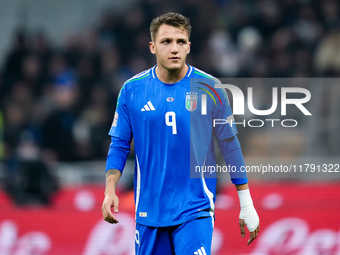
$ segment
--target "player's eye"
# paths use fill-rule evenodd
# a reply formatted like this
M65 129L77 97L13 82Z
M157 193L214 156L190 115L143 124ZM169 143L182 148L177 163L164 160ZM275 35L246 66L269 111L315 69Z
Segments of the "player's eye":
M168 39L164 40L161 42L164 44L169 44L170 42L170 40Z
M181 45L186 44L186 41L184 40L179 40L179 44L183 44Z

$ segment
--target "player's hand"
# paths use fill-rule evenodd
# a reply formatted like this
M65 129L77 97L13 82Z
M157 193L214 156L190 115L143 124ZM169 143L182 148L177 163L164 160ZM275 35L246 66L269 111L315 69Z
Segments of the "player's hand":
M247 245L251 244L256 237L258 236L260 228L258 215L253 205L251 205L241 210L239 218L239 223L242 239L246 234L245 227L246 225L250 233L250 236L247 242Z
M106 194L103 203L102 208L102 212L104 220L112 224L115 223L113 224L119 223L119 222L115 216L113 214L111 210L111 207L113 207L115 213L118 213L118 209L119 201L118 196L115 194Z

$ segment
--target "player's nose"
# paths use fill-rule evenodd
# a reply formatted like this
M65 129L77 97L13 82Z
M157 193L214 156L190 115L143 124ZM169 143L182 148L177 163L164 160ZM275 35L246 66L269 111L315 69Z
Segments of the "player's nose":
M176 43L172 43L171 52L174 53L178 53L178 48Z

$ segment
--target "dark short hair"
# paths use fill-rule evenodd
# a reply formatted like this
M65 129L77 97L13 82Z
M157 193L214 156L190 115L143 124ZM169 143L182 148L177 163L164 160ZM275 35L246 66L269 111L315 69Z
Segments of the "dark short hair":
M178 13L169 12L153 19L150 25L150 29L151 39L153 42L155 38L161 25L163 25L163 24L179 28L184 30L187 32L189 39L190 37L191 31L191 27L190 22L188 18Z

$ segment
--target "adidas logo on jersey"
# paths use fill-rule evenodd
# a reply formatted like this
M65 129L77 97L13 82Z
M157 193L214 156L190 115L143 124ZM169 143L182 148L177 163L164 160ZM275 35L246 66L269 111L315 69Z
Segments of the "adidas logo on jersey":
M195 255L207 255L205 250L203 246L201 248L194 252Z
M148 101L146 105L144 105L144 107L140 110L143 111L154 111L155 109L151 102L152 101Z

